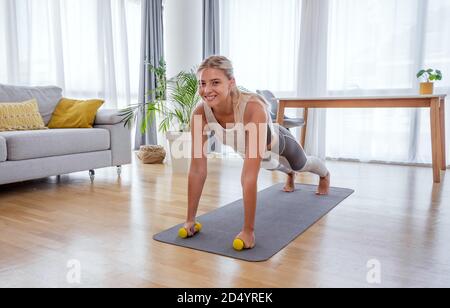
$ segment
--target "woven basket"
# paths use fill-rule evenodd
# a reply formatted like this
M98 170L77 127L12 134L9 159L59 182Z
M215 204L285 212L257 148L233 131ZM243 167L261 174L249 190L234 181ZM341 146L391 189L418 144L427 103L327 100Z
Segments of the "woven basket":
M166 152L163 146L141 146L140 150L137 154L137 157L145 164L162 164L166 156Z

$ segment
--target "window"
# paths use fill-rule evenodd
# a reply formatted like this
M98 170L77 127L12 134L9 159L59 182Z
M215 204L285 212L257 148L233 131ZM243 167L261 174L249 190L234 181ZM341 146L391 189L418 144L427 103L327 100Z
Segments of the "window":
M328 63L328 89L331 96L371 95L375 96L405 94L418 94L418 81L415 75L421 67L440 69L444 72L444 80L436 83L438 93L447 93L450 88L450 40L450 3L446 0L331 0L330 13ZM420 163L427 163L431 162L429 113L418 109L406 109L328 109L327 114L327 156L334 158L357 159L365 161L378 161Z
M139 88L140 31L140 0L119 0L103 1L81 0L74 1L66 0L59 1L43 0L18 0L12 1L0 0L0 82L5 83L27 85L58 85L64 89L64 95L80 98L100 97L105 99L107 107L123 107L136 100Z
M295 0L229 0L221 2L221 44L222 54L228 57L233 61L237 83L252 91L259 89L269 89L279 94L292 95L296 93L297 66L300 20L301 1Z

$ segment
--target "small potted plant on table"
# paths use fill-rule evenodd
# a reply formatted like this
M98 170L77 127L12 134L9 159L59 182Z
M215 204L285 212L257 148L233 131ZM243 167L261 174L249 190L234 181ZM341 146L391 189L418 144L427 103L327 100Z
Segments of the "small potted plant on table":
M417 78L422 79L425 81L420 83L420 94L423 95L429 95L433 94L434 90L434 81L437 81L442 80L442 74L440 70L437 70L430 69L426 70L420 70L417 74Z

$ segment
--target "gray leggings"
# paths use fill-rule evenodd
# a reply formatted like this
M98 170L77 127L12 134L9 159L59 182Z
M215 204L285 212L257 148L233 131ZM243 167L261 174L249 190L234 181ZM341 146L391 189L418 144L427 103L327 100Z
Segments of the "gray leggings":
M310 172L318 175L321 177L327 176L328 170L323 162L319 158L308 156L307 157L302 147L287 129L281 126L277 126L279 141L276 149L272 149L274 156L278 159L272 161L266 169L271 170L277 170L289 174L293 172ZM269 132L267 143L271 144L271 135Z

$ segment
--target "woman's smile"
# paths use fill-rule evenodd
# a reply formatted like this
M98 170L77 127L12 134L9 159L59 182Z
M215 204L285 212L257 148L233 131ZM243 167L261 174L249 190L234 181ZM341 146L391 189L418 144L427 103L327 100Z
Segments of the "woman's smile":
M209 102L210 102L214 101L217 97L217 95L207 95L209 96L205 96L204 99Z

